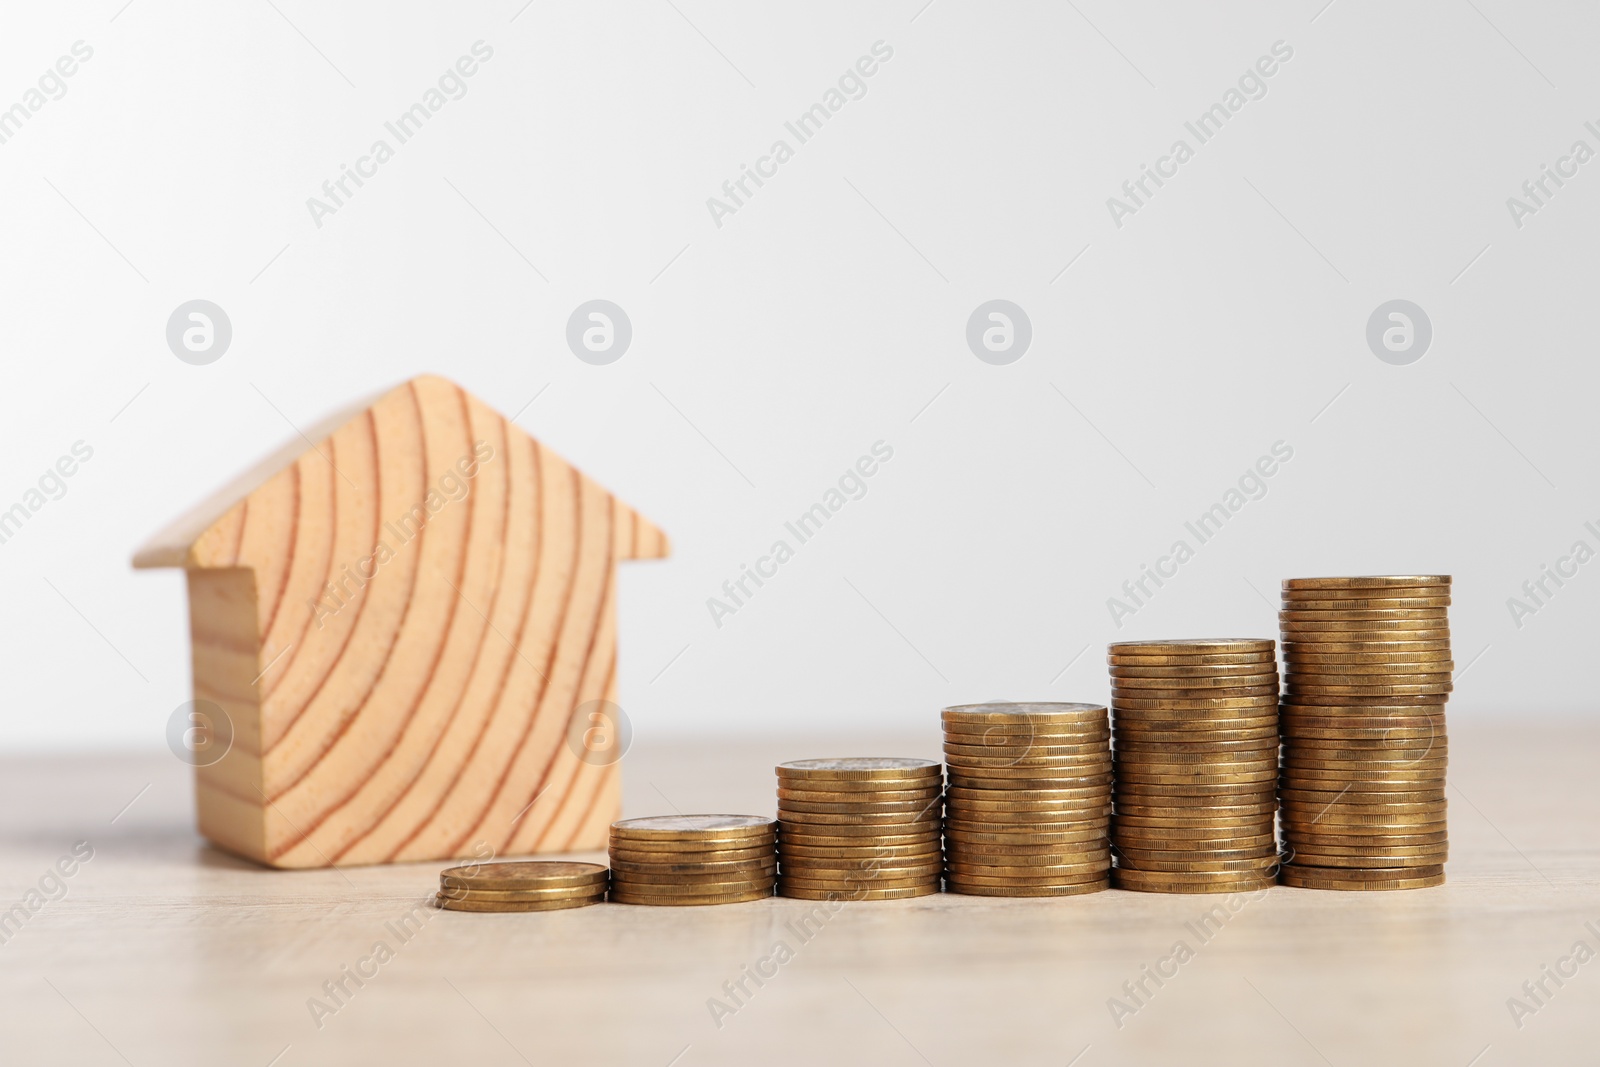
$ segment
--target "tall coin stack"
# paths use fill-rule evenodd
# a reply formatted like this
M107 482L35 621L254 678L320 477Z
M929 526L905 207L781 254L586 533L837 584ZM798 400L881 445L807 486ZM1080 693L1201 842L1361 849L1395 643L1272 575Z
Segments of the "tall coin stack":
M613 823L610 832L611 900L618 903L652 905L709 905L753 900L771 896L776 877L775 826L770 818L746 815L679 815L628 819Z
M1280 783L1286 853L1283 884L1304 888L1374 890L1421 888L1442 884L1448 851L1445 785L1447 754L1444 706L1453 685L1448 622L1450 575L1291 579L1283 581L1281 618L1286 684L1282 707L1283 761Z
M806 899L882 900L920 896L939 892L942 864L940 846L942 767L929 760L898 758L840 758L795 761L778 765L779 894Z
M1222 893L1252 891L1276 884L1277 861L1274 822L1276 808L1278 679L1273 642L1267 638L1114 643L1108 649L1112 686L1115 786L1111 841L1116 864L1113 884L1124 889L1171 893Z
M1096 892L1109 887L1110 851L1107 837L1111 795L1110 729L1105 705L1077 703L992 703L949 707L942 711L948 779L945 822L945 879L948 892L987 896L1066 896Z

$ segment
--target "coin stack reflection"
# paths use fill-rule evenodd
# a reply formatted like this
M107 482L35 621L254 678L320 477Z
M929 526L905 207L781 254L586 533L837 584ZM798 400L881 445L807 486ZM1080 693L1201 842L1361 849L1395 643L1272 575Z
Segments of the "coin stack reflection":
M1115 643L1108 652L1113 687L1112 722L1114 737L1115 784L1112 843L1116 866L1113 884L1124 889L1176 893L1225 893L1261 889L1276 883L1275 798L1278 681L1273 642L1267 638Z
M942 711L948 779L945 826L946 891L980 896L1065 896L1092 893L1108 888L1110 862L1107 836L1111 794L1111 757L1106 706L1080 703L991 703L950 707Z
M1444 706L1453 685L1448 620L1452 579L1446 575L1285 579L1280 617L1285 663L1285 693L1282 704L1283 762L1280 783L1285 851L1284 884L1301 888L1376 890L1421 888L1442 884L1448 851L1445 785L1447 754Z
M882 900L920 896L939 892L942 865L940 843L942 768L938 763L919 759L891 758L838 758L794 761L777 766L778 787L780 895L808 899Z

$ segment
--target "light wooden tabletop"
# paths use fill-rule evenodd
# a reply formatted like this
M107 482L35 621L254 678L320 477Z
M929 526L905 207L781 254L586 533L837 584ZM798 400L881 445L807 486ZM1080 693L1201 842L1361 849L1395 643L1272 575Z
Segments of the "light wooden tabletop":
M1570 722L1489 727L1461 721L1452 726L1450 884L1416 893L1350 894L1278 889L1247 899L1107 893L1061 900L991 900L946 895L908 901L852 903L803 925L814 904L780 899L712 908L658 909L610 905L540 915L445 914L426 907L439 864L297 872L265 871L210 849L193 834L188 770L170 756L7 759L0 766L0 1058L9 1063L138 1064L628 1064L655 1067L713 1064L1214 1064L1411 1065L1593 1064L1599 1060L1600 847L1600 725ZM689 811L773 812L773 763L812 755L937 755L937 730L924 736L636 746L623 763L629 815ZM22 919L3 910L28 900L40 907ZM50 875L63 857L72 876Z

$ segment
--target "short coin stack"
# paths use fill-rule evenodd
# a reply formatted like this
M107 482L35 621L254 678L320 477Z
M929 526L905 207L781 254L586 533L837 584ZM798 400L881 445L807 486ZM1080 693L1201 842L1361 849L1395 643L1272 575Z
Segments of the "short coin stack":
M611 900L618 903L653 905L703 905L741 902L771 896L776 877L775 826L771 819L759 816L710 814L649 817L622 820L612 824L610 832Z
M939 892L942 865L940 847L942 768L937 762L892 757L795 760L778 766L779 894L804 899L880 900L920 896Z
M1066 896L1096 892L1109 887L1110 851L1107 837L1111 795L1110 729L1105 705L1077 703L992 703L950 707L941 711L949 785L946 793L945 879L948 892L987 896Z
M1285 663L1285 693L1282 706L1283 762L1280 783L1286 853L1283 884L1303 888L1374 890L1420 888L1442 884L1448 851L1445 784L1447 753L1444 706L1453 684L1448 618L1452 578L1446 575L1285 579L1281 625Z
M1278 681L1273 642L1267 638L1114 643L1109 646L1115 769L1113 825L1114 884L1123 889L1171 893L1250 892L1276 884L1275 799Z
M597 864L559 861L521 861L457 866L442 871L435 904L444 910L486 912L518 912L559 910L581 907L604 901L607 889L608 873L606 868Z

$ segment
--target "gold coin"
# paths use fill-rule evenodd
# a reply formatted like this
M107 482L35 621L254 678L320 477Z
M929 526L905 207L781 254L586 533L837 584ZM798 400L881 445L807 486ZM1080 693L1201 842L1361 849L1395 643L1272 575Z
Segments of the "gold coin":
M1387 589L1399 587L1430 586L1449 587L1452 583L1452 575L1382 575L1378 576L1350 576L1291 578L1282 580L1282 590L1313 590Z
M1043 841L1081 839L1086 835L1105 835L1109 809L1083 818L1066 818L1054 816L1011 821L987 820L979 821L973 820L956 822L947 827L948 840L972 840L991 835L1002 840L1032 840Z
M938 794L931 798L910 803L905 802L811 803L784 800L779 802L778 813L781 822L795 815L830 814L856 816L920 815L930 812L937 815L942 799Z
M1170 873L1220 873L1274 875L1282 862L1276 854L1260 858L1239 860L1171 859L1131 860L1119 853L1118 866L1122 869Z
M603 897L608 885L603 883L598 885L516 890L500 890L470 889L455 887L441 887L436 896L453 901L470 900L488 902L556 900Z
M1254 816L1269 816L1277 812L1277 803L1271 799L1254 803L1234 805L1205 805L1202 810L1207 814L1222 818L1242 818ZM1127 804L1117 804L1115 814L1142 817L1163 818L1188 816L1191 810L1169 804Z
M985 744L971 745L946 741L944 749L947 762L951 759L959 757L968 759L1047 758L1069 761L1081 757L1091 757L1108 750L1109 732L1108 737L1080 744L1062 745L1039 743L1005 746Z
M1276 697L1279 691L1278 675L1254 676L1258 680L1248 684L1221 686L1128 685L1124 682L1165 682L1160 679L1113 679L1112 696L1113 711L1150 702L1205 701L1201 706L1217 707L1230 706L1219 702L1267 696Z
M777 863L777 855L775 851L758 859L698 864L639 863L618 860L613 862L612 873L613 880L625 879L629 880L668 881L675 879L728 880L753 875L771 868Z
M712 814L659 816L621 820L612 824L610 831L612 840L654 840L730 842L754 839L770 833L775 823L771 818L761 816Z
M1400 652L1344 652L1328 653L1317 651L1298 651L1286 653L1285 662L1287 672L1327 667L1364 668L1383 670L1419 664L1423 670L1452 669L1448 667L1435 667L1434 664L1453 664L1451 649L1440 649L1432 651Z
M1175 849L1154 849L1125 846L1114 846L1112 852L1119 857L1125 856L1140 863L1180 860L1187 862L1260 862L1269 858L1275 860L1279 857L1276 841L1245 848L1203 850L1190 848Z
M542 889L568 886L585 887L597 885L603 887L607 879L607 867L597 864L565 861L516 861L487 864L469 864L447 868L440 873L441 885L473 889L513 890L518 889Z
M1289 788L1280 790L1284 805L1293 805L1300 809L1311 808L1318 811L1335 806L1371 807L1381 809L1396 805L1433 804L1447 803L1442 785L1433 789L1402 792L1367 793L1355 790L1345 790L1338 792L1314 791Z
M1303 597L1297 593L1283 599L1283 606L1299 611L1432 611L1450 606L1450 593L1428 597L1346 597L1321 598Z
M1410 815L1447 811L1447 801L1441 798L1436 800L1401 803L1365 804L1345 798L1339 801L1322 803L1290 799L1283 802L1283 810L1289 817L1319 816L1325 812L1339 812L1357 816L1371 816L1387 814Z
M1412 835L1387 833L1371 834L1316 832L1297 830L1285 833L1286 844L1295 847L1353 847L1370 848L1405 847L1443 843L1448 841L1447 829Z
M1405 675L1432 675L1450 678L1454 670L1454 660L1447 658L1433 661L1420 661L1355 663L1297 662L1287 666L1284 679L1292 682L1296 679L1318 681L1325 678L1355 677L1369 679Z
M1165 641L1141 641L1115 642L1108 645L1108 655L1162 656L1213 655L1236 653L1271 653L1274 649L1274 641L1266 638L1230 638L1226 639L1181 639Z
M911 861L892 861L873 858L853 859L786 859L780 871L780 878L796 877L803 879L834 879L857 876L876 879L925 877L930 871L936 876L943 863L942 853Z
M1051 864L1082 862L1110 856L1109 839L1102 837L1096 841L1081 842L1074 845L1021 846L972 845L951 841L946 844L946 858L975 864L996 863L1023 865L1036 863Z
M1157 850L1161 849L1174 850L1191 849L1205 852L1244 849L1273 845L1277 842L1273 833L1242 834L1238 835L1185 833L1181 835L1164 834L1160 832L1144 830L1119 830L1113 833L1112 844L1118 850L1126 848Z
M1025 744L1040 740L1047 740L1051 743L1067 744L1090 740L1106 731L1109 716L1082 723L1053 723L1009 722L985 724L946 721L942 725L945 738L971 744Z
M773 887L769 886L739 893L717 894L695 897L682 896L676 897L664 897L613 890L609 898L613 903L649 906L705 906L747 902L768 898L773 895Z
M1113 885L1118 888L1136 891L1187 894L1248 892L1271 887L1277 883L1276 874L1225 872L1190 872L1184 873L1145 871L1117 867L1112 874Z
M938 779L942 770L940 763L922 759L869 757L809 759L779 764L776 769L779 779L866 781L890 781ZM792 786L796 788L816 788L816 786Z
M930 875L919 875L912 877L874 877L869 875L853 874L848 876L830 877L823 876L805 877L785 875L779 880L778 887L781 893L788 896L788 891L794 889L820 891L830 890L847 892L858 886L867 888L890 889L903 889L938 883L939 877L938 872Z
M947 801L951 806L992 805L1009 805L1024 802L1058 802L1075 803L1108 798L1110 793L1110 775L1104 775L1090 785L1081 786L1065 785L1058 787L1001 789L952 786L947 795Z
M1180 685L1192 679L1206 681L1263 675L1276 675L1276 660L1265 660L1261 662L1238 664L1188 664L1153 666L1131 665L1113 662L1109 666L1109 672L1112 678L1178 679Z
M940 893L939 881L935 880L928 884L899 889L853 888L844 891L833 889L814 890L795 887L780 887L779 895L796 899L862 901L905 899Z
M1108 664L1112 666L1147 667L1203 667L1207 666L1246 667L1253 664L1274 663L1276 658L1273 651L1244 653L1205 653L1190 655L1133 655L1117 653L1108 653Z
M1447 607L1420 607L1376 609L1346 608L1322 609L1310 609L1298 604L1287 604L1279 613L1280 622L1374 622L1383 623L1446 620L1449 614Z
M937 822L939 814L939 803L934 803L902 811L878 812L820 812L780 809L780 826L797 825L847 825L877 827L909 826L928 821Z
M1304 744L1299 740L1285 746L1285 758L1297 761L1311 759L1333 763L1376 763L1382 766L1397 765L1406 766L1433 759L1446 759L1448 755L1448 742L1437 739L1424 739L1414 747L1403 748L1396 744L1380 749L1369 750L1317 747Z
M1373 641L1448 641L1451 636L1447 619L1431 620L1341 620L1319 621L1285 620L1280 622L1280 630L1286 643Z
M1114 672L1111 676L1113 686L1119 690L1154 690L1166 692L1201 695L1213 689L1235 690L1255 688L1277 684L1278 673L1274 670L1245 673L1213 674L1205 676L1136 675Z
M802 845L785 842L780 851L782 857L799 859L816 858L856 858L866 855L893 861L904 859L919 859L938 854L939 846L937 841L899 846L889 846L874 844L863 846L820 846Z
M1445 714L1441 707L1433 705L1408 705L1366 706L1354 708L1317 706L1286 701L1282 707L1282 722L1289 726L1298 724L1320 728L1343 726L1354 728L1415 728L1427 726L1442 728L1446 725Z
M1115 743L1209 744L1274 739L1278 736L1278 718L1274 716L1259 720L1248 720L1254 724L1240 728L1192 729L1190 724L1182 721L1148 724L1136 724L1124 721L1117 730Z
M610 859L650 864L671 863L706 863L742 861L762 858L774 854L776 838L764 844L749 848L686 852L657 849L651 850L633 849L618 845L611 846L609 853Z
M1175 741L1148 741L1140 739L1119 740L1115 750L1118 756L1147 754L1167 756L1178 756L1205 759L1234 754L1252 754L1267 751L1275 751L1279 743L1277 737L1264 737L1255 739L1211 742Z
M1295 850L1293 860L1305 866L1374 868L1405 867L1443 863L1448 859L1448 842L1419 846L1393 846L1380 848L1365 846L1304 846Z
M1110 773L1089 778L991 778L963 775L952 777L952 788L980 792L1006 794L1020 790L1069 789L1087 796L1108 790L1112 778Z
M1188 814L1174 814L1162 816L1140 816L1128 815L1118 812L1113 816L1112 829L1150 827L1148 828L1242 829L1265 832L1273 826L1275 813L1270 812L1238 816L1213 816L1209 812Z
M1030 883L1064 884L1101 877L1110 869L1111 862L1108 854L1103 857L1080 862L1061 864L977 864L961 860L952 860L947 863L947 871L950 876L972 884L997 884Z
M1427 867L1360 870L1331 868L1303 867L1291 863L1284 866L1281 872L1282 885L1310 889L1361 891L1380 891L1425 888L1443 885L1445 878L1442 864Z
M565 910L584 907L605 901L605 894L597 895L529 901L487 901L457 900L442 896L435 897L435 906L442 910L487 913L502 913Z
M1320 602L1344 603L1351 601L1365 601L1375 599L1396 599L1408 601L1418 599L1449 599L1453 593L1450 584L1415 584L1388 588L1374 587L1350 587L1334 589L1320 589L1286 588L1282 590L1283 603Z
M1119 769L1118 782L1130 784L1173 785L1245 785L1276 780L1278 776L1278 769L1275 764L1258 770L1217 773L1204 773L1204 769L1190 773L1149 773L1135 772L1125 768Z
M1076 828L1051 831L1038 831L1023 829L1012 831L990 828L970 830L959 829L949 830L946 835L947 842L958 844L962 847L1044 848L1065 847L1078 847L1084 842L1103 839L1107 832L1106 820L1102 818L1093 823L1085 823Z
M723 892L740 892L766 884L770 884L776 873L775 867L745 872L726 872L710 879L661 882L618 872L614 873L611 885L613 891L622 889L634 894L671 895L702 895Z
M1114 725L1119 729L1126 721L1145 722L1161 720L1214 721L1220 727L1229 720L1259 719L1275 713L1278 702L1277 687L1271 686L1263 693L1250 696L1207 698L1186 698L1118 699L1113 706Z
M992 887L1041 886L1062 887L1087 884L1095 884L1104 880L1111 871L1109 862L1098 865L1098 869L1076 874L1055 874L1032 876L999 876L993 877L962 872L947 872L945 880L967 887Z
M1014 703L996 702L945 707L941 712L941 720L945 723L961 723L981 725L1010 724L1025 722L1032 724L1053 724L1104 723L1107 709L1105 705L1089 703L1052 703L1048 702Z
M796 826L785 830L778 844L779 851L794 844L830 847L863 847L912 845L939 838L939 826L935 824L927 827L914 827L910 833L885 833L874 827L824 827L815 832Z
M995 778L1062 777L1089 777L1107 774L1111 768L1111 754L1108 747L1092 758L1070 761L1054 759L1017 761L1004 759L987 761L971 757L962 758L956 763L956 757L947 757L952 761L948 764L951 773L960 772L969 776L982 776Z
M780 800L791 800L801 802L845 802L849 803L868 802L876 803L921 801L939 795L940 787L937 783L914 789L838 790L808 788L804 789L781 787L776 791Z
M967 895L998 897L1054 897L1084 895L1103 891L1109 888L1109 878L1101 878L1096 881L1062 886L993 886L964 884L950 879L946 879L946 892Z

